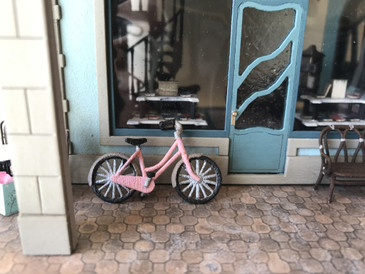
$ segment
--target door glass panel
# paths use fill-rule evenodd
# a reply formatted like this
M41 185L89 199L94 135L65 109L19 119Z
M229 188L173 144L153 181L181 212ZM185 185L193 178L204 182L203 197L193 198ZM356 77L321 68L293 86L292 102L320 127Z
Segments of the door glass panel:
M285 106L287 94L288 82L288 77L283 82L278 88L268 95L259 97L250 104L248 106L239 118L237 119L235 127L237 129L245 129L253 127L265 127L273 129L282 129L283 127Z
M267 89L271 85L277 80L288 65L289 65L291 53L292 43L288 43L290 44L275 58L261 63L251 71L251 72L244 81L237 91L237 104L236 108L238 109L246 99L247 99L255 92Z
M239 72L241 74L243 73L247 66L259 57L267 55L276 50L294 26L295 10L291 9L285 9L277 11L264 11L253 8L245 8L243 12L240 59Z

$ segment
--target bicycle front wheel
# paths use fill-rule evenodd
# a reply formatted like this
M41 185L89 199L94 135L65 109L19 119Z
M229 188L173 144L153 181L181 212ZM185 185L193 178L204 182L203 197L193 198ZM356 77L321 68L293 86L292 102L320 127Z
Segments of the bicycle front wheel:
M92 188L93 192L101 199L106 202L111 203L120 203L129 198L134 192L134 190L124 186L118 184L110 180L111 176L117 173L117 172L123 165L128 159L128 157L122 154L118 153L111 153L103 156L96 160L90 170L88 178L89 184ZM130 164L124 171L122 174L132 176L137 176L138 174L136 166L134 164Z
M177 164L173 173L173 177L175 188L178 194L185 200L191 203L198 204L202 204L207 202L214 198L218 194L221 184L222 179L220 170L216 163L208 157L202 155L200 156L194 156L189 158L190 165L195 173L200 177L199 181L194 180L188 173L185 165L182 161Z

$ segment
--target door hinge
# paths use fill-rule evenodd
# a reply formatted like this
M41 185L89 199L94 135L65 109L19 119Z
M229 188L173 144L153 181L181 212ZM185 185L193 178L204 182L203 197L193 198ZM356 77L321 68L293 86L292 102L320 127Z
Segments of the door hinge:
M55 21L60 20L61 20L62 16L61 8L60 6L56 4L57 5L53 5L53 17Z
M66 65L66 58L64 54L59 54L58 57L59 66L60 68L64 68Z
M65 113L69 112L69 103L67 99L63 99L63 110Z

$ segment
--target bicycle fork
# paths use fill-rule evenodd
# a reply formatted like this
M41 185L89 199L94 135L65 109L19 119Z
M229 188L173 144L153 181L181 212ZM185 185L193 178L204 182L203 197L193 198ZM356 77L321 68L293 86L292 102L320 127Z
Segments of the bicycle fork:
M193 170L190 163L189 158L182 141L181 138L177 138L179 139L176 139L181 157L185 165L186 169L186 170L188 173L192 178L194 180L200 183L201 179Z

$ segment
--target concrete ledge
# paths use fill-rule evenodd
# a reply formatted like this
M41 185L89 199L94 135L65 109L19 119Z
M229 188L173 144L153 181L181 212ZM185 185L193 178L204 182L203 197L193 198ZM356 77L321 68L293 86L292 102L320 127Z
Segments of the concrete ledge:
M286 172L283 174L229 174L226 176L226 180L229 184L240 185L267 185L271 184L278 185L292 185L296 184L303 185L314 185L316 181L318 176L321 163L320 157L312 156L303 156L299 157L287 157L286 162ZM322 184L328 183L328 179L324 178Z

